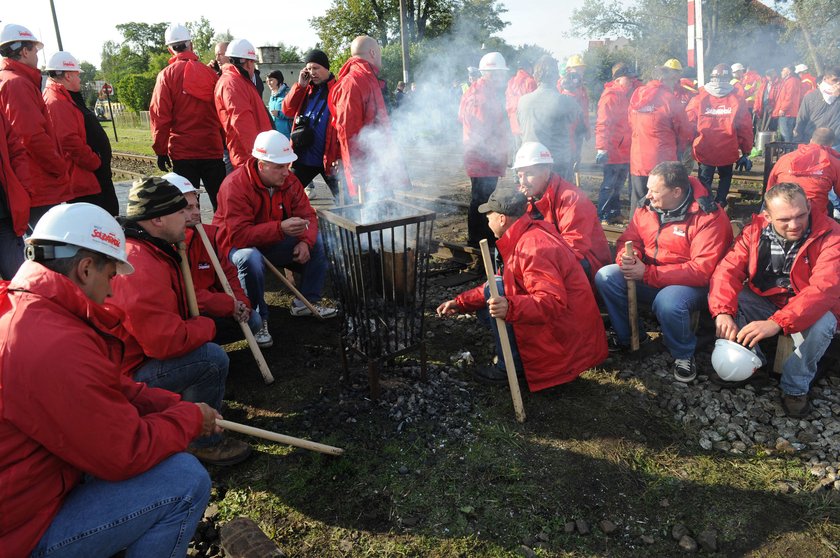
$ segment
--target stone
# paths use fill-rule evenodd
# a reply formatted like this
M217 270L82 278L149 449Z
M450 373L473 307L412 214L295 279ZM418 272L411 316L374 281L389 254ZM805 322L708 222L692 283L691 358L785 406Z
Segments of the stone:
M717 530L709 529L700 533L697 538L697 542L704 551L712 553L717 552Z
M525 558L538 558L536 552L529 547L525 545L521 545L518 549L519 555Z
M602 532L608 535L613 533L618 529L617 525L613 522L607 519L600 521L599 526Z
M228 558L251 558L257 556L267 558L286 558L286 554L270 539L266 535L254 521L245 517L238 517L222 525L220 532L221 546Z
M653 536L647 535L643 535L639 538L644 544L651 545L655 543L655 540Z
M679 542L679 546L683 551L691 553L696 552L698 548L697 542L691 537L687 535L685 535L680 538Z
M575 521L575 526L578 533L582 535L586 535L590 533L590 527L587 521L583 519L579 519Z
M681 524L675 524L672 528L671 535L674 540L678 541L684 536L689 535L690 531L685 525L680 523Z
M566 522L564 526L564 533L569 534L574 533L575 529L575 522Z

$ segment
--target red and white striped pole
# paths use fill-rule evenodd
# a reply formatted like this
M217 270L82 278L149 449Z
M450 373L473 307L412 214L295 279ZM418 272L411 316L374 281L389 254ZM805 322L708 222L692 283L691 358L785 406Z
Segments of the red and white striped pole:
M687 0L687 67L696 68L695 53L695 0Z
M688 66L692 67L696 67L697 75L698 87L702 87L705 82L704 59L703 31L702 18L702 0L687 0L688 16L687 36L688 50Z

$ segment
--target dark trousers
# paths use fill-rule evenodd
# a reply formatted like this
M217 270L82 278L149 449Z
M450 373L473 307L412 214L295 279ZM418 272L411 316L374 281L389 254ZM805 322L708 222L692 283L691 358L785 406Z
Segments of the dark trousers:
M598 215L599 219L609 221L620 215L620 195L629 174L629 163L623 164L604 164L603 181L599 192L598 203Z
M640 176L630 174L630 188L631 210L631 218L634 211L643 205L646 200L648 176Z
M725 207L727 195L730 189L733 173L733 164L721 166L713 166L700 163L698 171L698 177L700 181L707 189L711 194L714 175L716 171L719 177L718 186L715 197L716 201Z
M215 212L217 205L217 195L222 182L226 176L226 171L223 159L190 159L186 160L172 160L173 171L187 179L198 189L202 182Z
M481 239L487 239L491 249L495 247L495 237L488 225L486 215L479 213L478 207L487 201L490 195L496 188L499 177L471 177L471 200L468 212L468 244L472 246L478 246Z
M328 175L323 166L312 166L298 163L300 161L295 161L292 165L293 172L304 187L308 186L316 176L320 174L329 188L334 198L337 198L339 193L339 186L337 177Z

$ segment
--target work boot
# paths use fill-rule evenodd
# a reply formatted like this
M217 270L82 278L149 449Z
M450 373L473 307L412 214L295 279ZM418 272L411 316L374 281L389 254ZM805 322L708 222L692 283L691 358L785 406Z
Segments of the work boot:
M254 336L258 346L261 348L269 348L273 346L273 339L269 332L268 327L268 322L267 318L263 319L261 327L258 331Z
M810 413L810 407L807 394L797 396L782 394L782 406L787 416L794 418L804 418Z
M505 370L496 365L489 365L476 368L473 372L475 379L483 383L493 385L500 385L505 384L509 381Z
M212 446L196 448L191 446L188 451L203 463L207 465L226 466L231 466L240 463L249 457L252 451L250 445L242 441L227 437L223 437L219 443Z

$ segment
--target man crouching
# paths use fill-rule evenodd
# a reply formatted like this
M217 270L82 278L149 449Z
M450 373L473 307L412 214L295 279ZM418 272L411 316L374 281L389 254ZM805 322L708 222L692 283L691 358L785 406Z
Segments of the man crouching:
M491 383L506 383L507 377L495 319L489 321L487 316L505 320L518 373L524 372L530 391L536 391L572 381L585 370L602 362L608 353L604 328L588 279L572 251L558 235L553 225L532 219L526 212L527 200L522 194L508 188L497 188L478 210L487 217L489 226L497 239L496 245L504 261L502 277L497 277L500 297L490 297L487 286L478 286L437 307L438 316L477 311L480 319L490 322L495 338L498 363L475 371L478 379Z

